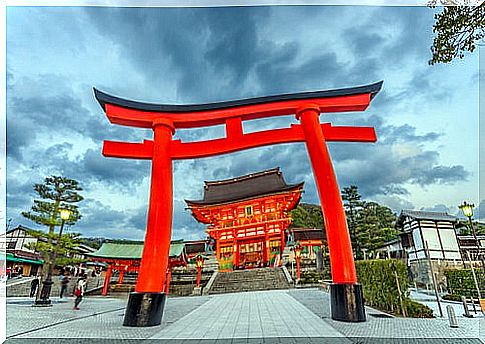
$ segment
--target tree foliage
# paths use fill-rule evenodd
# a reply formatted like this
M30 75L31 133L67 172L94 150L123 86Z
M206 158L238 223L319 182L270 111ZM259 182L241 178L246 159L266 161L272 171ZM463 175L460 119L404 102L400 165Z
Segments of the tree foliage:
M293 220L290 227L293 228L324 228L324 222L321 207L318 205L308 204L302 203L290 213Z
M361 200L361 196L358 191L358 187L354 185L349 186L351 187L345 187L342 191L342 197L343 203L345 210L351 240L354 245L354 250L361 251L360 242L356 239L357 233L357 222L358 214L364 204Z
M342 191L342 197L345 210L352 244L355 256L358 260L364 257L364 250L371 252L384 243L396 238L397 232L393 227L397 218L390 208L380 205L375 202L370 202L362 201L357 186L345 187Z
M77 246L82 243L83 240L79 233L67 233L61 235L57 253L54 264L58 266L75 265L85 260L73 257L72 255L76 250ZM46 233L36 230L27 230L28 234L38 239L36 243L30 243L26 245L27 248L38 252L48 253L52 251L57 243L58 235L49 245L46 239Z
M44 272L48 271L50 265L54 263L53 260L57 260L54 253L56 246L53 242L59 238L55 233L55 227L61 225L60 210L67 209L71 212L70 217L65 222L66 225L74 225L81 217L78 207L75 203L82 201L83 197L77 192L82 190L77 181L75 180L60 176L46 177L43 184L34 184L34 189L40 199L35 199L30 211L22 212L22 215L28 219L38 224L48 226L48 232L34 231L32 234L40 239L36 248L42 254L47 266ZM60 254L70 251L78 244L79 235L70 233L62 236L58 246Z
M432 65L436 63L449 63L455 58L463 58L466 52L473 52L476 48L476 43L485 37L485 2L478 6L451 6L445 7L441 13L435 15L435 23L432 31L436 34L431 48L432 54L432 59L428 62ZM438 1L434 1L430 5L436 5Z
M362 209L358 213L356 223L356 241L362 249L364 248L372 252L378 247L387 242L396 238L397 231L394 227L396 217L389 208L381 205L375 202L364 202Z
M363 253L365 249L370 253L385 242L395 239L397 235L394 225L397 218L390 208L379 204L375 202L370 202L362 201L357 186L345 187L342 191L342 197L347 219L352 244L355 255L359 259L363 258ZM291 212L292 221L291 228L325 228L321 207L317 205L303 203Z

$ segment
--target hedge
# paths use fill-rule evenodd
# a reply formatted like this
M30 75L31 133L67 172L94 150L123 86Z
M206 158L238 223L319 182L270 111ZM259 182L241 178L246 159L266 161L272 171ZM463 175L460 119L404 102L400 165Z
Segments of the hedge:
M402 315L401 299L403 304L406 315L412 317L433 317L433 311L428 307L413 301L409 299L408 287L407 270L405 265L402 261L394 259L384 260L373 260L355 261L356 268L359 281L362 285L364 297L366 304L375 308L398 315ZM400 299L399 291L397 285L397 280L402 294Z
M445 271L445 275L447 280L447 287L450 299L454 299L461 300L461 296L470 297L476 298L478 296L471 269L462 269L458 270L449 270ZM485 294L484 283L485 277L484 273L482 269L475 269L475 272L480 290L481 295L484 296Z

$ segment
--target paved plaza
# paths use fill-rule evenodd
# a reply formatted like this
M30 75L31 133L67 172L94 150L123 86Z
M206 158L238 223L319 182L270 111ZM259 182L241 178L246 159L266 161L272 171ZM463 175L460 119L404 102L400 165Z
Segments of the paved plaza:
M367 308L368 321L364 323L346 323L330 320L329 295L317 289L293 289L285 290L241 293L193 297L174 297L168 299L161 325L147 328L131 328L122 326L126 299L107 297L86 297L79 311L72 310L72 298L62 300L53 298L54 306L47 308L31 308L32 300L25 298L7 298L7 344L20 343L140 343L239 343L485 343L483 318L459 318L459 328L450 328L447 319L417 319L389 317L378 311Z

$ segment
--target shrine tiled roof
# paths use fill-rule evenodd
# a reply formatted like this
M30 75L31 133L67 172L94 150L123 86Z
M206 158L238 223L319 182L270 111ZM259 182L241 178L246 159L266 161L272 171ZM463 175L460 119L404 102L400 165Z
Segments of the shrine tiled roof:
M445 212L418 211L416 210L402 210L400 215L396 223L397 228L402 225L406 217L409 217L418 220L443 221L456 222L457 218Z
M294 239L292 239L296 242L298 241L315 240L326 240L326 234L324 229L320 228L292 228L291 230L293 233Z
M85 255L95 258L125 259L141 259L143 250L144 242L139 243L103 243L101 247L96 251ZM169 257L179 257L183 252L185 245L183 242L172 242L170 245L170 250Z
M204 198L201 200L186 200L188 205L211 205L236 201L288 191L295 190L303 187L304 183L292 184L287 184L284 179L283 175L279 168L276 168L221 181L206 181L204 188Z

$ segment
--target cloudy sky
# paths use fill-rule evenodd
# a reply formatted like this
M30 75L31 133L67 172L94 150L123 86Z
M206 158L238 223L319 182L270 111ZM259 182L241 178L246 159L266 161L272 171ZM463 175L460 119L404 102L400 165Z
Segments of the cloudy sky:
M104 139L138 142L152 137L152 131L111 125L93 97L93 87L121 97L140 101L171 104L203 103L276 94L357 86L384 80L383 89L365 112L322 115L320 120L342 125L364 125L376 127L378 143L333 143L329 145L340 187L357 185L365 199L378 201L398 212L404 208L458 212L457 205L465 200L479 204L478 153L479 130L478 53L446 65L428 66L435 10L423 7L288 6L261 6L257 7L203 8L27 7L8 7L7 15L7 217L12 219L11 225L37 226L20 216L20 212L29 209L35 196L32 186L50 175L61 175L79 180L85 200L79 204L83 217L71 230L89 236L134 239L144 238L150 178L150 162L106 158L100 153ZM184 199L201 199L204 181L228 178L279 166L290 183L305 181L304 202L319 203L307 154L303 144L289 144L250 150L218 157L174 162L174 207L173 238L194 239L204 237L204 227L198 224L185 209ZM177 131L176 136L187 142L224 136L223 127ZM244 123L245 132L284 127L296 122L293 115L281 118Z

